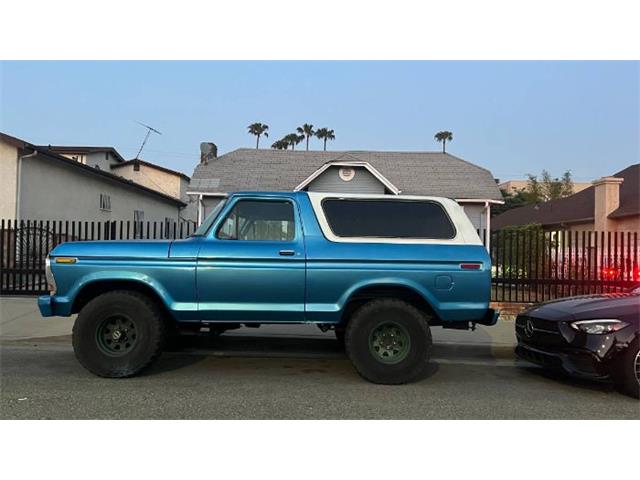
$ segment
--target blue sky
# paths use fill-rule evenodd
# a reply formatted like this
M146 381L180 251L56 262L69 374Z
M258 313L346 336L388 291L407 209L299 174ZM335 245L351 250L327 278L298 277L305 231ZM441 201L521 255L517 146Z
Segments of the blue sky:
M447 151L488 168L500 179L523 177L527 172L536 173L545 168L558 177L568 168L578 182L613 173L640 160L640 79L638 62L213 62L48 62L2 62L0 77L0 130L37 144L113 145L127 158L133 158L145 133L136 120L152 125L164 134L152 137L141 158L190 174L198 160L200 141L214 141L222 153L241 147L253 147L256 139L246 133L246 126L257 120L270 125L270 138L261 144L266 146L304 122L335 129L337 139L328 146L332 150L439 150L433 139L434 132L444 129L454 132L454 140ZM316 139L311 148L322 148Z

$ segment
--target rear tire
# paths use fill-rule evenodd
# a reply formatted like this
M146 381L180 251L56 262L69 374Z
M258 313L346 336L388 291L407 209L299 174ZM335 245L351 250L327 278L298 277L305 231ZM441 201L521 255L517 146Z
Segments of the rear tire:
M613 376L618 387L622 392L634 398L640 399L640 340L636 338L622 354L615 367L615 372L613 372Z
M157 304L146 296L137 292L125 290L120 290L103 294L93 299L82 308L74 324L72 342L76 357L83 367L98 376L112 378L119 378L133 376L149 366L161 354L166 338L166 324L161 311Z
M401 384L410 382L421 376L427 368L432 346L432 339L428 322L430 318L412 305L397 299L381 299L371 301L358 309L347 323L345 342L347 354L360 375L370 382L382 384Z

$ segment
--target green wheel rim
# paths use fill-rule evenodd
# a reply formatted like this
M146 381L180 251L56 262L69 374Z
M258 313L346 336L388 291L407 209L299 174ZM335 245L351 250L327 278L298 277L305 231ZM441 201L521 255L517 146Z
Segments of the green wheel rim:
M99 326L96 331L96 339L99 349L105 354L111 356L123 356L130 352L135 346L138 340L139 335L137 331L135 322L129 317L122 315L114 315L105 319Z
M385 321L376 326L371 332L369 336L369 350L376 360L382 363L389 364L396 364L402 361L408 356L411 346L411 342L409 334L405 327L395 322Z

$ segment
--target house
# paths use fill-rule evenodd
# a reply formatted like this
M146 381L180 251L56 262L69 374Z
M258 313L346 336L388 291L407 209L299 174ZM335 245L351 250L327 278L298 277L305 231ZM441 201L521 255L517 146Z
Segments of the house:
M528 191L529 187L529 182L526 180L509 180L498 184L498 188L503 191L509 194L514 194L520 191ZM573 182L573 193L577 193L591 186L591 183L587 182Z
M509 226L532 224L540 224L546 229L560 229L576 231L621 231L640 232L640 164L634 164L611 176L598 179L587 188L568 197L509 210L493 218L491 223L492 229L496 230Z
M184 201L188 201L186 193L190 178L183 173L140 159L125 160L113 147L96 147L47 145L49 150L71 159L98 169L105 170L143 185L149 188L160 191Z
M111 172L125 178L152 189L157 190L179 199L185 202L189 201L187 193L190 179L187 175L177 171L139 159L134 159L110 164Z
M491 204L502 203L502 197L490 171L447 153L427 152L344 151L340 152L271 150L241 148L217 157L217 148L211 144L204 144L213 146L205 151L214 153L201 156L201 163L195 168L188 192L197 197L200 205L198 217L200 221L231 191L313 191L318 192L427 195L455 198L463 207L476 228L482 230L489 228Z
M127 163L112 147L83 147L39 146L0 132L0 218L6 219L103 221L110 220L165 221L177 222L182 219L187 203L177 196L169 189L162 191L159 187L154 188L113 173L111 165Z

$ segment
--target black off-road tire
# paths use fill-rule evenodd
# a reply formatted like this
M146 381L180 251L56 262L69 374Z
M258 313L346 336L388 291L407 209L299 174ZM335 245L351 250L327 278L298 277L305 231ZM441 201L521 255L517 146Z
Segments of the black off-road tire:
M423 312L410 304L398 299L389 298L370 301L358 309L349 320L346 328L345 345L347 354L359 374L365 379L371 382L381 384L404 384L415 380L423 375L428 365L432 347L432 340L429 324L429 317ZM405 357L395 364L382 363L370 347L372 333L389 322L393 323L403 330L410 340L410 346L405 353Z
M124 290L117 290L100 295L89 302L82 308L74 324L72 340L75 355L81 365L94 374L102 377L115 378L129 377L137 374L149 366L161 353L165 345L167 334L167 324L157 303L145 295L134 291ZM135 323L135 342L126 353L117 352L115 356L105 352L105 348L99 338L98 333L103 331L103 325L111 318L127 318Z
M640 385L636 371L636 366L640 353L640 340L636 338L625 350L620 357L616 365L614 366L615 370L612 375L617 386L620 391L636 399L640 399Z

